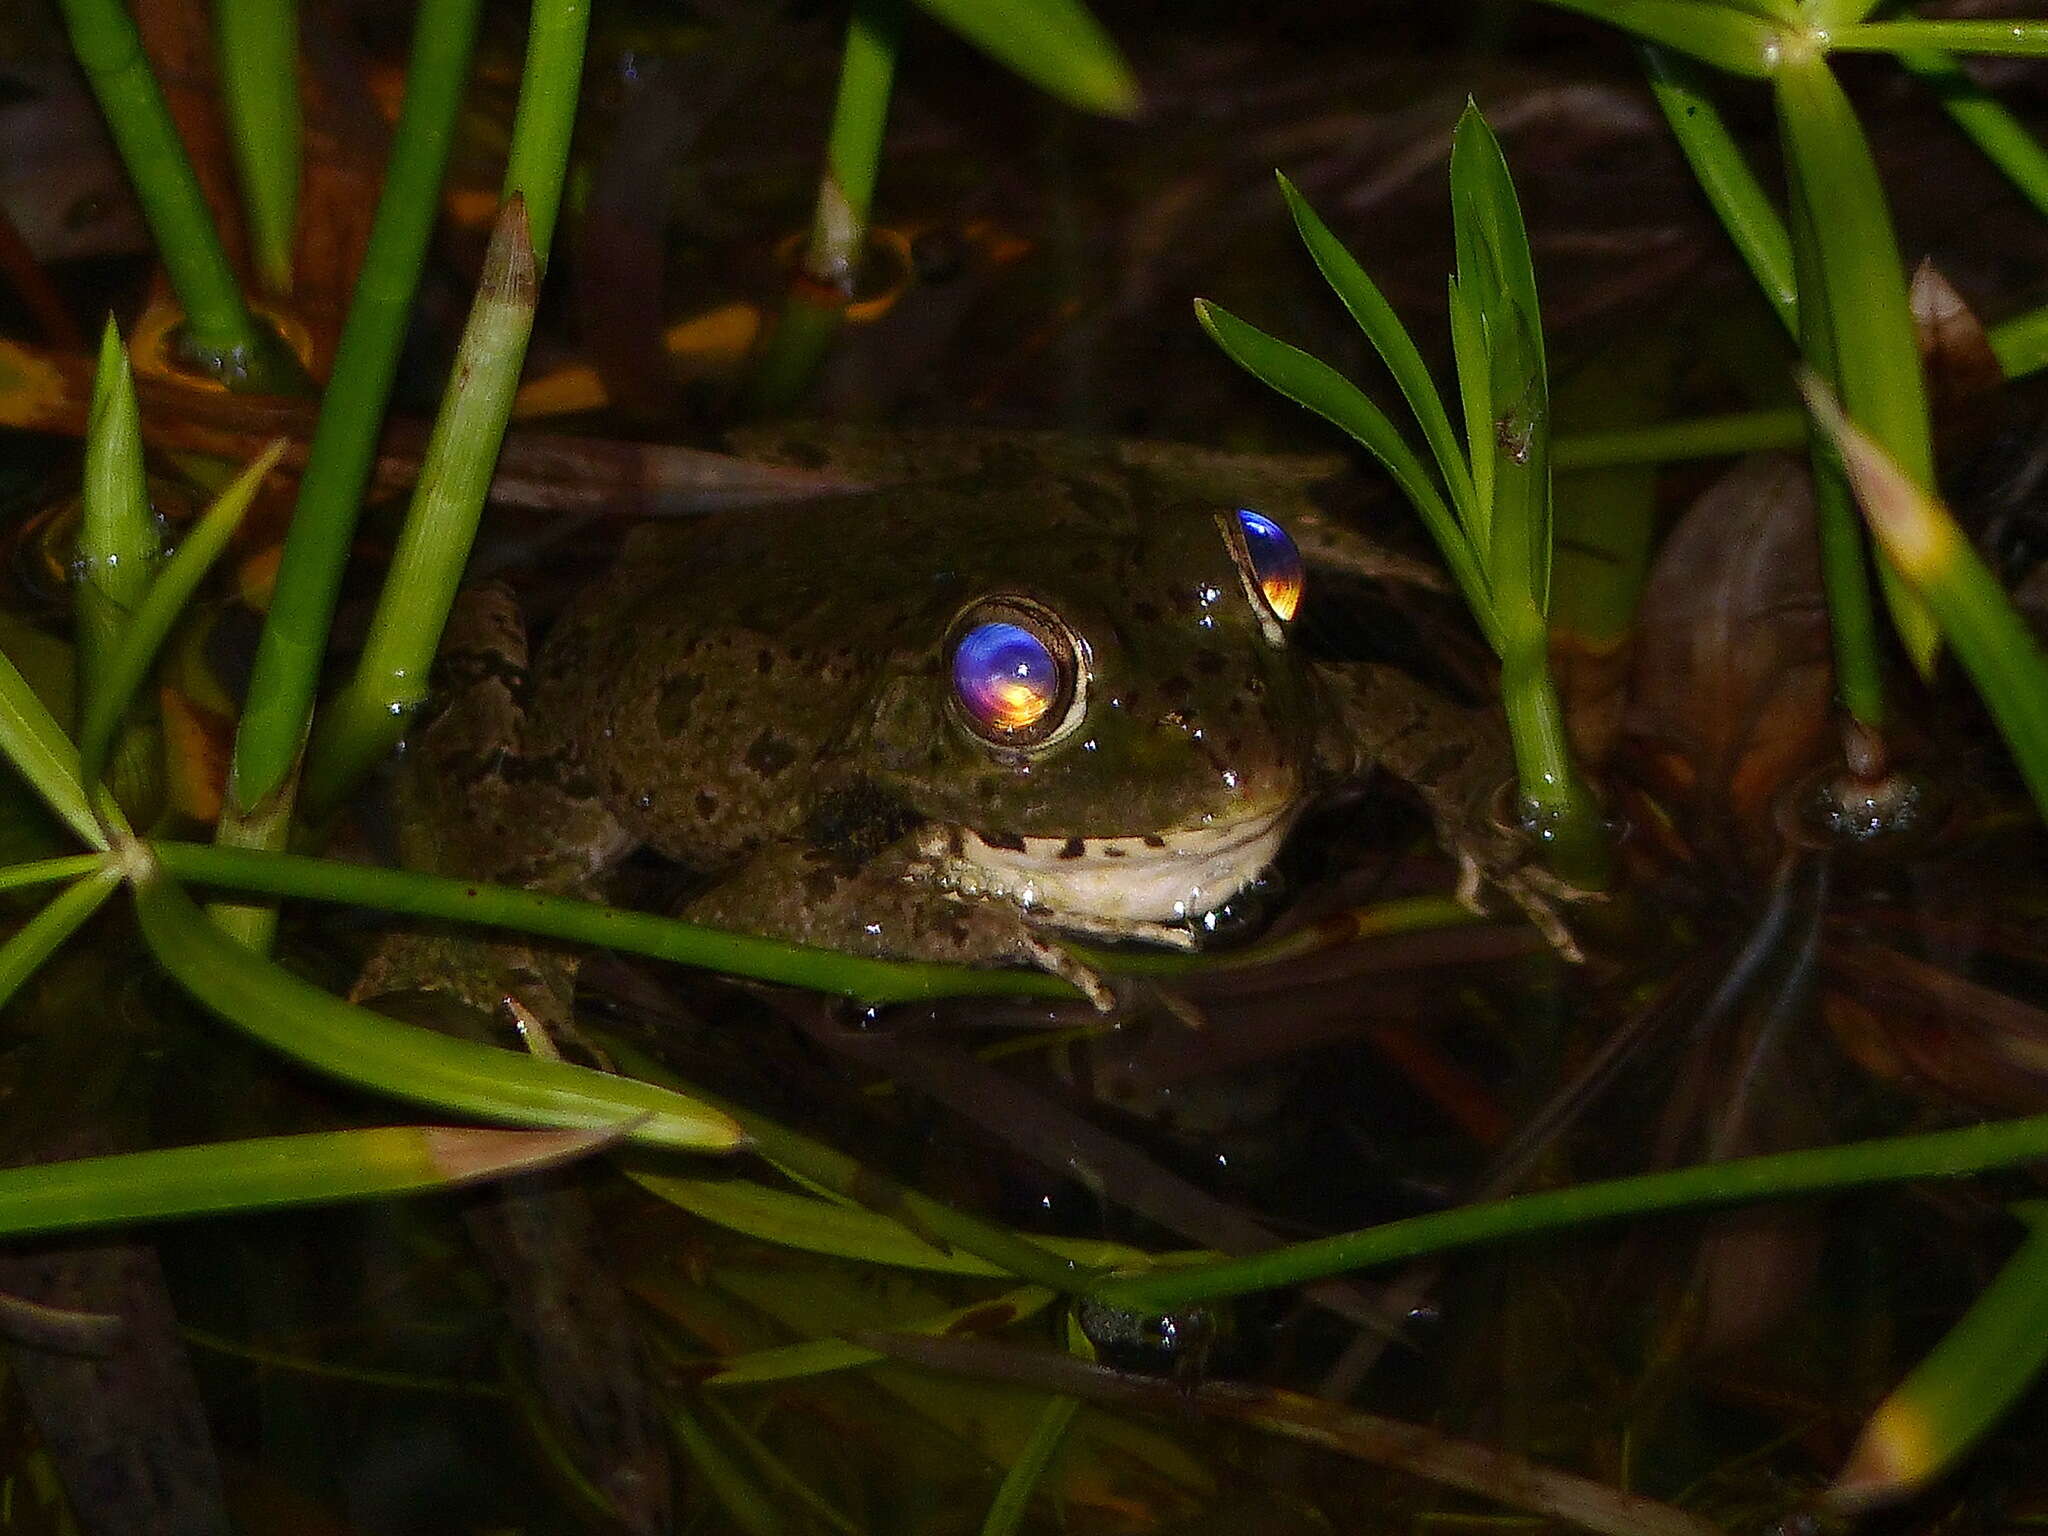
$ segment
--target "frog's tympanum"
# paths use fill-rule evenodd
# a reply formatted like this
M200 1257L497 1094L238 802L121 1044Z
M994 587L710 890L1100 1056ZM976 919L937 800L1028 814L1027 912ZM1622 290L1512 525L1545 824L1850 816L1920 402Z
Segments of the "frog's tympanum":
M717 926L880 956L1042 966L1107 996L1053 940L1059 934L1191 944L1210 915L1265 870L1302 809L1320 789L1377 764L1416 785L1476 889L1480 873L1546 915L1490 805L1512 770L1499 722L1435 697L1401 673L1377 666L1311 667L1289 637L1306 578L1303 547L1322 553L1332 536L1276 462L1135 446L1037 445L986 440L965 472L871 494L645 527L629 538L611 573L575 598L548 636L526 685L522 625L504 594L479 593L443 660L461 686L415 755L412 858L451 871L594 894L628 853L648 848L703 878L682 915Z

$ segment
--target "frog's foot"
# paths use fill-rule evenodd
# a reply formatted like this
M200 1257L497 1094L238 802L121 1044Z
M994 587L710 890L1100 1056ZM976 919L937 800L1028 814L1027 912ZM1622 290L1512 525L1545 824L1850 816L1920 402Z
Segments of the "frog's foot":
M1489 888L1507 896L1533 924L1562 959L1574 964L1583 964L1585 956L1563 918L1561 907L1568 902L1599 899L1599 893L1585 891L1562 880L1541 866L1524 861L1507 865L1484 856L1467 845L1455 849L1459 867L1455 898L1468 910L1485 916L1491 910L1485 898Z

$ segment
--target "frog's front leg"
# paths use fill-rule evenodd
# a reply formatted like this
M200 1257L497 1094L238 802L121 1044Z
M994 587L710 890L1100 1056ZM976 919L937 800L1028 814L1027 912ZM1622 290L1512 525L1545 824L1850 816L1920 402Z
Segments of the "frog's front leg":
M1100 1011L1110 1011L1116 1000L1103 979L1061 947L1016 904L1002 899L962 900L938 887L936 867L913 833L863 860L797 837L766 843L726 879L689 904L681 915L694 922L842 952L882 958L986 966L1019 965L1047 972L1071 983Z
M1459 861L1459 901L1478 912L1484 887L1492 886L1513 901L1563 957L1576 963L1584 957L1560 913L1561 903L1590 897L1531 861L1530 840L1517 828L1504 824L1499 809L1513 803L1514 757L1505 722L1497 710L1465 708L1394 667L1357 663L1326 666L1320 672L1342 730L1324 753L1342 773L1381 767L1415 788L1434 822L1439 840Z

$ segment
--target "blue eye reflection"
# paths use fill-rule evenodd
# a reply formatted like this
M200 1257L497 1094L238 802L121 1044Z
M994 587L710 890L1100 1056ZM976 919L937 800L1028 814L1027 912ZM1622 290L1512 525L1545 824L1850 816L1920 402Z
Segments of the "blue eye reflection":
M1277 522L1252 509L1244 508L1236 512L1254 577L1267 604L1281 621L1292 620L1299 607L1305 587L1305 564L1294 541Z
M1044 642L1026 628L1011 622L995 621L978 624L961 635L954 652L952 672L955 694L971 721L986 732L999 737L1017 736L1045 723L1058 701L1061 689L1058 663Z

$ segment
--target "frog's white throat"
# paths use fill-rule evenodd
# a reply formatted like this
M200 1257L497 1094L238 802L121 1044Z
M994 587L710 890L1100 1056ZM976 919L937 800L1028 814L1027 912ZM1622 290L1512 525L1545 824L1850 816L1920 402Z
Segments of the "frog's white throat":
M1294 806L1271 812L1172 833L1095 838L1006 837L965 828L927 828L926 852L935 862L940 883L965 898L1005 898L1058 926L1099 934L1144 936L1187 944L1193 937L1182 925L1216 910L1270 865L1294 817Z

